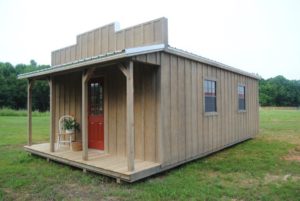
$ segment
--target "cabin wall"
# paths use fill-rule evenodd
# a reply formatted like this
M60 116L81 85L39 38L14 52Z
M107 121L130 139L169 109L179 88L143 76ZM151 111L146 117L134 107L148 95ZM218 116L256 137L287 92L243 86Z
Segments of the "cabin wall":
M258 132L258 80L188 59L166 53L152 53L133 57L134 62L135 140L135 159L159 162L166 166L179 163L199 157L255 136ZM105 131L106 141L105 148L109 154L126 157L126 81L125 77L117 66L96 69L95 76L104 76L105 86L104 90L105 112ZM56 123L63 114L71 114L81 123L81 72L55 77L56 97ZM203 83L205 78L217 80L217 115L207 115L204 111L204 100ZM238 94L237 90L238 84L244 84L246 88L246 112L238 112ZM82 140L80 131L76 136L76 140Z
M155 20L154 20L124 29L120 30L115 30L116 24L112 23L102 27L84 33L77 36L76 44L63 48L56 50L51 53L51 65L54 66L58 65L72 62L78 60L100 55L110 52L113 52L118 50L122 50L126 48L137 47L149 45L160 44L168 44L168 37L167 18L160 18Z
M162 160L163 166L171 165L202 156L243 140L254 137L258 132L258 106L258 81L254 79L205 64L181 57L165 53L161 53L161 62L160 77L161 91L160 95L161 113L161 124L162 156ZM211 78L217 80L217 114L211 115L207 115L204 111L204 78ZM246 87L246 112L238 112L238 84L244 84Z
M116 67L109 68L105 73L104 81L106 85L104 89L108 91L104 94L106 95L105 100L103 100L107 102L107 114L104 118L106 119L105 124L107 124L107 134L108 140L107 138L108 143L106 149L109 154L125 157L126 155L126 78L119 69L115 66Z
M135 122L135 158L138 159L150 161L158 161L156 145L157 147L156 138L156 101L156 80L157 68L143 64L135 63L134 66L134 100ZM108 98L106 99L108 103L107 131L108 141L108 153L122 157L125 157L127 152L126 141L126 81L125 77L117 67L113 67L106 71L105 75L107 86L107 94Z
M161 130L161 103L160 105L161 97L161 91L160 80L161 70L160 66L161 62L161 53L159 52L141 55L133 57L132 60L135 61L135 78L134 82L135 104L135 152L136 158L144 160L149 160L153 161L154 156L155 158L155 162L161 163L163 160L163 155L162 151L163 149ZM146 153L142 151L143 149L148 150L150 154L146 154ZM138 133L145 133L143 137ZM139 84L143 82L143 79L145 84ZM137 94L139 94L146 94L143 96ZM145 68L141 68L142 65Z
M56 139L57 139L58 127L58 122L60 117L64 115L69 115L74 116L77 122L81 123L81 104L82 98L81 91L82 93L81 86L81 74L82 73L79 72L75 73L71 73L67 75L63 75L57 76L54 79L56 103L55 114L55 116ZM80 131L76 131L75 138L74 140L79 141L81 141L82 136Z

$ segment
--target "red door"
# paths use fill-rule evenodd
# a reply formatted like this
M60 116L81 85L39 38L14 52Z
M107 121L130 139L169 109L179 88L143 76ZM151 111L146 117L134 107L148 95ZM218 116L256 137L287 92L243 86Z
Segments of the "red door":
M89 92L88 97L88 111L89 109L88 118L88 147L91 148L102 150L104 150L104 85L103 78L98 78L96 79L92 79L89 83L88 88Z

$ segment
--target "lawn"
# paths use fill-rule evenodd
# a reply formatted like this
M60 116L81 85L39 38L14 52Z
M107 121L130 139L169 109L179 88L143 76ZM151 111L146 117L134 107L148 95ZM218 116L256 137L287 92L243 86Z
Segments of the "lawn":
M0 116L0 200L273 200L300 200L300 161L288 160L289 156L300 156L300 150L295 148L300 145L300 111L268 110L261 110L260 115L260 133L256 138L219 152L208 157L186 164L174 169L133 184L116 184L114 179L90 173L84 174L79 170L52 162L48 163L45 159L29 155L23 151L22 147L26 142L26 119L25 115L15 116ZM48 113L44 115L34 115L33 120L33 143L48 141L49 118Z

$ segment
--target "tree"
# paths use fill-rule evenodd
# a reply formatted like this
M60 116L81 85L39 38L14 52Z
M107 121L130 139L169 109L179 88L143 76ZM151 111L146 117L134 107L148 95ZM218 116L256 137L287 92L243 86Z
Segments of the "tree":
M36 61L34 60L30 60L30 65L34 67L38 66L37 65Z
M280 75L266 80L260 80L259 84L260 100L260 104L263 106L300 106L300 81L294 80L289 80L284 77Z
M4 63L0 62L0 108L4 107L8 107L14 109L25 109L27 104L27 80L18 80L17 77L18 74L39 70L44 68L48 68L50 66L42 65L38 65L34 60L30 60L30 65L21 64L17 64L15 68L9 63ZM37 81L33 89L33 109L43 111L49 110L49 87L47 81Z

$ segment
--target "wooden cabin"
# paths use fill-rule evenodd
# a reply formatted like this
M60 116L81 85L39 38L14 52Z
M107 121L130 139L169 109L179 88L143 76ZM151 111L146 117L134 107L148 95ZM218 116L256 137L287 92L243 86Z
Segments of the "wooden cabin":
M168 27L166 18L160 18L155 20L140 24L121 30L116 29L116 25L112 23L78 35L76 44L53 51L51 55L51 68L19 75L19 79L28 79L28 143L25 147L25 151L65 164L81 168L85 171L90 171L114 177L119 181L132 182L169 169L192 160L197 159L245 140L255 137L259 129L258 76L191 53L168 46ZM32 144L31 97L31 90L35 80L48 79L50 88L50 125L49 142L41 144ZM65 115L72 115L80 126L80 130L75 132L71 143L82 143L82 151L77 151L70 149L69 145L58 147L59 119Z

